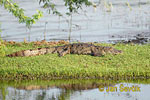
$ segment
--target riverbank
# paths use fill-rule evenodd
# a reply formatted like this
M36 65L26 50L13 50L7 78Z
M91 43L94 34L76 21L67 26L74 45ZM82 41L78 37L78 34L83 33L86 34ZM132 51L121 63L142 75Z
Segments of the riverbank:
M115 85L120 83L124 84L122 83L128 84L132 83L133 84L141 84L145 85L150 84L150 80L149 79L143 80L116 80L118 81L114 80L107 80L91 79L87 79L83 80L85 79L79 80L81 79L74 79L64 80L60 79L62 80L30 80L14 81L0 81L0 88L13 87L17 88L18 89L29 90L33 90L46 89L55 87L63 89L78 90L85 90L99 88L99 86L103 86L106 87L111 86L115 86Z
M6 57L1 57L0 60L0 79L3 80L15 80L13 79L19 80L23 80L30 79L28 80L41 79L125 79L146 78L150 78L150 44L141 45L135 44L137 45L129 44L115 44L117 45L109 44L98 44L98 43L94 45L98 45L111 46L115 48L123 51L123 54L115 55L107 55L103 57L95 57L87 55L78 55L70 54L63 57L58 57L58 55L56 54L50 54L31 57L16 57L12 58ZM32 42L33 43L10 43L6 44L7 47L6 54L9 54L16 51L27 49L31 49L35 48L51 46L50 44L43 44L38 45ZM58 45L63 45L61 44L55 44Z

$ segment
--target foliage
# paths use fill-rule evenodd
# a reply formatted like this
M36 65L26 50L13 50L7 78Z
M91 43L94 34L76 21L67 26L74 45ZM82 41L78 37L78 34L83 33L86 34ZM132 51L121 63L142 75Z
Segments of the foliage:
M83 4L87 6L92 5L92 3L87 0L64 0L65 4L65 5L68 9L68 11L70 11L65 14L70 15L73 13L75 13L79 10L77 9L82 9L82 6ZM44 8L49 8L49 13L52 9L53 13L54 14L61 16L63 15L59 12L57 10L55 7L55 4L50 0L40 0L39 3L42 3L40 2L44 3L44 7L43 5Z
M58 55L56 54L50 54L31 57L15 57L11 58L7 57L0 58L0 78L9 78L14 80L15 78L18 79L53 79L62 78L60 79L69 78L69 79L76 78L107 78L114 78L112 79L118 78L122 79L135 78L146 78L150 77L150 65L149 61L150 57L150 46L149 44L145 45L131 45L119 44L115 45L109 44L101 44L102 45L108 46L112 46L115 48L123 51L123 54L117 55L107 55L103 57L95 57L87 55L83 55L69 54L63 57L58 57ZM7 50L6 54L9 54L13 52L21 50L37 48L42 47L40 46L35 46L34 44L30 43L28 44L21 43L14 45L8 44L7 46L8 50ZM96 44L96 45L100 45L100 44Z
M78 12L76 11L80 8L81 9L83 4L86 4L84 5L88 6L93 4L87 0L64 0L65 2L65 6L68 7L69 11L69 13L71 13Z
M51 10L53 14L60 16L62 16L62 14L58 11L57 10L55 7L55 4L49 0L40 0L39 3L39 5L42 1L44 3L43 8L47 9L45 8L47 8L50 15L51 12Z
M20 24L21 23L26 23L26 26L29 28L31 28L32 24L33 24L43 16L42 12L38 10L37 9L37 14L32 15L32 17L25 16L24 11L24 9L20 8L17 4L12 1L14 0L0 0L0 5L2 6L11 13L17 18L18 18Z

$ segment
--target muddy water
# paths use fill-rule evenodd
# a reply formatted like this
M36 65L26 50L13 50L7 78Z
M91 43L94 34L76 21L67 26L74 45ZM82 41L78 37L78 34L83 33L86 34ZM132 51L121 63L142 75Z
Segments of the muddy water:
M80 10L78 14L73 14L71 39L74 41L91 42L100 42L102 41L107 42L110 40L120 40L124 39L133 38L137 34L144 33L148 33L149 35L150 27L150 2L149 0L116 0L90 0L93 2L98 6L94 9L93 7L83 7L83 9L81 12ZM29 39L29 35L30 33L30 38L32 41L39 40L43 40L44 36L44 32L46 32L46 40L50 41L51 40L59 40L64 39L64 40L68 39L69 30L69 26L68 23L69 17L65 15L63 16L65 17L59 17L51 14L51 15L47 14L46 9L45 11L42 7L42 3L40 6L37 0L13 0L16 2L26 11L25 14L29 16L36 12L36 9L40 9L40 10L44 11L44 17L34 25L30 31L26 29L25 24L18 24L18 22L16 18L15 18L5 10L1 7L0 8L0 21L2 24L1 28L2 28L3 33L1 34L3 39L8 40L23 41L24 38ZM62 0L53 0L56 4L56 8L62 13L64 14L66 12L66 8L63 5L63 4ZM127 6L127 1L130 3L130 6ZM109 7L105 6L109 4Z
M17 82L13 82L1 81L0 86L0 100L149 100L150 98L149 92L150 88L150 84L148 81L148 80L124 82L118 81L113 81L95 80L53 80L49 81L35 81ZM130 89L131 87L131 90L127 90Z

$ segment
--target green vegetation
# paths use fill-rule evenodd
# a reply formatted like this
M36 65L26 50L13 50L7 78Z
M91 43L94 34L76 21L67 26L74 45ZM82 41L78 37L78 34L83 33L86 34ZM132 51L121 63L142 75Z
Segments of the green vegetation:
M117 49L123 50L124 53L119 55L107 55L103 57L95 57L87 55L75 55L73 54L67 55L63 57L58 57L57 54L50 54L31 57L16 57L12 58L6 57L0 58L0 79L8 79L12 80L16 79L20 80L29 79L70 79L74 78L79 79L77 78L85 79L89 78L91 79L95 78L114 79L145 78L149 78L150 76L150 45L148 44L144 45L118 44L114 45L110 44L103 44L101 45L112 46ZM7 44L7 49L6 54L9 54L16 51L27 49L31 49L40 47L44 47L44 45L41 46L37 46L32 43L27 44L23 43L18 43L11 45L12 44ZM96 44L99 45L101 44Z
M24 11L24 9L20 8L18 4L14 3L13 0L0 0L0 6L2 6L11 13L12 13L12 15L16 17L17 19L18 17L19 23L26 23L26 26L29 28L31 28L32 24L33 24L43 16L42 12L37 10L37 14L32 15L32 17L25 16Z
M42 12L38 10L37 9L37 14L32 15L32 17L25 16L24 11L25 10L20 7L19 6L19 5L12 0L0 0L0 6L4 7L5 9L11 13L12 13L12 15L16 17L17 19L18 17L19 23L26 23L27 28L29 28L29 30L32 26L33 23L34 25L36 21L40 19L43 15L43 12ZM83 4L86 4L84 5L88 6L93 4L87 0L64 0L64 4L65 2L64 6L66 6L68 8L69 12L65 13L69 15L73 12L78 12L76 11L80 8L81 9ZM55 14L61 16L63 15L58 11L57 10L55 7L55 5L52 1L48 0L39 0L39 4L43 3L44 4L43 6L44 8L48 8L49 13L50 12L52 11L54 15Z
M0 57L4 57L5 55L6 47L3 42L3 39L2 41L0 37Z
M43 16L43 12L42 12L38 10L37 9L37 14L32 15L32 17L25 16L24 11L24 9L20 7L19 6L19 5L12 0L0 0L0 6L4 7L7 11L8 11L19 20L19 23L26 23L26 27L30 30L29 31L31 30L33 24L37 23L35 22L37 21ZM71 15L70 21L69 25L70 23L69 39L70 42L72 27L72 13L74 13L78 11L78 9L82 9L82 5L85 4L83 5L89 6L93 4L87 0L64 0L64 6L66 6L68 10L68 12L64 13L70 16ZM39 4L42 4L40 3L44 4L43 7L43 8L47 8L49 13L52 12L52 13L57 15L60 16L64 16L55 8L55 4L50 0L39 0ZM30 32L29 33L28 39L30 42Z
M84 5L88 6L93 5L91 4L93 3L88 0L64 0L64 6L66 6L68 10L66 13L67 15L71 15L73 13L77 13L78 11L78 9L82 9L82 5ZM54 1L48 0L39 0L39 4L43 3L44 4L43 7L44 8L48 9L49 14L52 10L52 13L58 15L58 16L62 16L62 15L55 7L56 3L55 5Z

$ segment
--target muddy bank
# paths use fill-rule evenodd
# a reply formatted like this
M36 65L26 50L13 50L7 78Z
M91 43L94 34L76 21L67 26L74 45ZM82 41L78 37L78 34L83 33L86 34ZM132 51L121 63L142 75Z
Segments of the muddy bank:
M137 33L139 32L135 33L130 33L124 36L118 35L114 35L110 36L113 38L117 38L117 37L120 39L116 40L109 40L109 42L114 43L125 43L126 44L130 43L133 44L131 43L136 44L145 44L150 43L150 32L145 32Z

